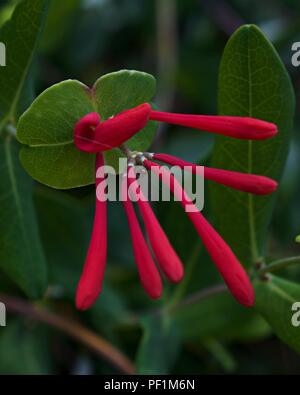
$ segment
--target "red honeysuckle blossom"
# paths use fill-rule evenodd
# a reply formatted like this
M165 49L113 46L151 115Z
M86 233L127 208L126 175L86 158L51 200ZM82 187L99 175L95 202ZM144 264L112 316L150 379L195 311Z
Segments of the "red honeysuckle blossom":
M198 210L186 210L186 212L189 217L213 261L234 297L242 304L248 307L252 306L254 303L254 293L252 285L244 269L230 248L215 230L208 222ZM194 204L184 191L179 183L174 176L161 166L157 164L145 159L144 164L148 170L154 171L178 198L183 208L190 207Z
M77 288L76 299L76 305L78 309L84 310L90 307L96 300L101 291L106 261L107 249L107 213L106 202L105 200L101 201L96 198L96 204L93 228L89 247L82 274ZM103 154L101 153L97 153L96 158L96 174L98 168L104 165ZM96 178L96 187L100 182L104 181L105 177L101 178Z
M134 255L142 285L150 298L159 298L162 292L161 276L140 227L130 195L140 196L137 202L153 254L159 267L170 281L177 282L182 279L184 272L182 263L160 225L148 201L143 198L134 169L134 164L141 164L148 170L157 174L165 184L168 179L168 185L171 191L180 201L217 268L231 292L238 302L250 308L254 303L254 290L245 270L229 246L196 208L179 183L164 167L151 161L151 159L188 169L195 174L200 174L200 167L167 154L145 153L132 153L127 149L128 161L128 168L123 176L122 187L123 206L128 220L132 241ZM74 130L74 141L77 148L83 151L96 154L96 169L104 164L102 152L119 147L146 126L148 121L155 120L194 128L235 138L259 140L274 137L277 133L277 126L271 123L248 117L189 115L165 113L153 110L147 102L132 109L123 112L102 122L98 113L87 114L76 123ZM106 203L97 200L93 231L87 257L77 291L76 304L79 309L86 309L92 305L100 293L104 272L106 256ZM227 170L204 167L204 178L244 192L260 195L270 194L276 190L277 182L265 176L241 173ZM95 181L97 186L103 178ZM186 209L193 206L193 210Z
M96 113L91 113L82 118L75 126L74 139L75 144L80 150L91 153L96 153L100 151L107 151L119 146L130 138L139 131L146 126L152 109L148 103L144 103L130 110L124 111L109 119L103 122L100 122L100 116Z
M75 126L74 135L74 141L77 148L83 151L93 153L101 151L106 151L118 147L129 139L143 128L144 128L149 120L155 120L198 129L240 139L260 140L270 138L276 135L278 131L275 124L253 118L245 117L194 115L165 113L152 110L148 103L144 103L132 109L124 111L100 123L100 116L96 113L91 113L82 118Z
M204 178L244 192L260 195L266 195L272 193L277 189L278 183L268 177L220 169L212 168L204 166ZM183 160L168 154L153 153L152 155L153 159L188 170L191 169L194 174L202 174L202 167Z
M130 169L128 166L128 174L125 173L122 184L122 198L125 211L127 217L131 235L134 255L138 269L142 285L149 296L154 299L159 298L162 292L162 283L160 275L152 257L151 253L148 247L139 224L136 216L132 202L129 197L126 180Z
M160 267L168 279L173 282L179 282L182 278L184 273L183 264L173 248L155 215L149 203L144 196L138 184L133 167L129 165L128 170L128 182L129 190L134 196L139 208L153 252ZM134 189L130 187L134 185Z
M152 110L150 114L150 120L155 120L172 124L184 126L224 135L230 137L242 139L260 140L272 137L277 134L277 128L274 124L257 119L248 117L226 116L191 115L187 114L178 114L156 111Z

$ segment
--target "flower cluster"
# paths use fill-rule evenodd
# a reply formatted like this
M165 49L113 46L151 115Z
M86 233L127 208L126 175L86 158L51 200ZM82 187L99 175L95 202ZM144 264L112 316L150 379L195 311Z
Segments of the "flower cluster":
M161 270L171 282L179 282L184 274L183 264L173 248L158 221L149 203L142 195L135 170L135 164L142 164L147 171L156 173L178 199L185 210L188 206L187 214L209 254L232 294L238 302L250 308L254 303L254 290L245 270L229 246L196 208L190 209L194 204L174 176L166 168L157 162L189 169L195 174L199 174L200 167L170 155L159 153L132 153L127 149L128 167L123 175L122 186L122 199L131 234L134 255L141 282L147 294L152 298L159 298L162 292ZM78 121L74 129L74 142L79 150L96 154L96 172L99 167L104 165L103 152L118 147L122 147L125 142L145 127L148 121L154 120L184 126L241 139L261 140L273 137L277 134L277 128L274 124L253 118L243 117L172 114L153 110L147 102L132 109L123 112L102 122L97 112L88 114ZM93 304L101 291L106 259L107 241L107 228L106 202L102 199L96 199L96 205L94 223L91 239L82 275L77 289L76 302L77 308L84 310ZM207 167L204 167L204 178L244 192L262 195L270 194L277 189L276 181L263 176ZM150 250L137 218L132 200L136 201L144 224L152 252ZM96 186L106 178L96 178Z

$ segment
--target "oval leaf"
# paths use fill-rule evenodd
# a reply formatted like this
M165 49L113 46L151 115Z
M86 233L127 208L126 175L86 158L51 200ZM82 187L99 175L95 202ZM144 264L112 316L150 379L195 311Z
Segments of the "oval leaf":
M279 132L275 138L263 141L247 141L218 136L213 155L213 166L248 173L264 175L279 180L281 176L283 168L287 155L294 111L294 92L289 77L273 46L257 27L252 25L246 25L238 29L230 39L224 51L221 64L219 78L219 114L224 115L249 116L272 122L278 126ZM264 252L264 248L275 196L254 196L214 184L211 188L212 207L217 229L234 250L245 266L256 263Z
M102 120L104 120L116 114L146 102L151 102L156 90L156 83L155 78L151 75L143 72L139 72L132 70L123 70L102 76L95 83L94 88L98 111ZM150 146L155 134L157 126L157 122L149 121L147 126L134 136L126 143L132 151L144 151ZM120 152L116 149L105 153L106 163L118 169L118 158L122 156Z
M7 67L1 67L0 80L0 164L0 176L1 180L0 191L1 210L0 215L0 266L2 271L30 297L37 298L42 296L46 287L46 264L40 240L32 198L32 181L25 173L18 160L18 152L19 148L12 138L7 136L6 124L10 122L10 131L14 127L21 107L25 105L30 97L28 93L28 75L47 10L47 1L41 0L26 0L19 3L16 7L10 20L0 29L0 41L5 43L7 51Z
M73 131L75 123L82 117L88 113L94 111L89 88L77 80L68 80L52 86L46 90L35 100L27 111L20 118L17 129L17 137L20 142L27 146L22 148L20 155L20 160L26 171L36 180L51 187L65 189L94 183L94 166L95 156L79 151L73 143Z

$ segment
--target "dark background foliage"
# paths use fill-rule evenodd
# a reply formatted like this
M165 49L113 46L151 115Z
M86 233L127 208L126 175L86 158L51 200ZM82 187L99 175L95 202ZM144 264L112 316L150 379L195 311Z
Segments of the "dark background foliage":
M46 296L38 304L39 309L53 310L58 317L82 324L96 335L104 338L131 359L139 372L190 374L220 373L271 374L300 373L300 357L276 337L262 318L239 307L224 295L179 309L171 321L157 314L170 299L175 287L166 289L162 303L149 301L141 289L134 265L125 215L119 203L109 203L109 252L104 291L94 307L86 313L79 313L74 308L74 294L85 255L92 223L94 198L93 187L64 191L56 191L35 183L34 201L49 272L49 284ZM39 53L32 67L36 95L53 84L69 78L77 79L90 86L101 75L124 68L145 71L157 77L157 94L154 102L164 111L217 114L217 94L218 72L222 52L229 37L241 24L256 23L273 43L289 71L297 95L299 91L300 70L291 65L291 43L300 40L300 6L298 0L223 0L51 0L45 28L40 42ZM57 329L58 325L48 325L31 311L26 316L9 312L7 328L0 328L0 373L63 373L78 374L119 372L118 368L74 338L66 328ZM269 253L272 258L299 254L299 247L295 242L295 236L300 233L299 178L300 174L299 119L297 112L292 142L269 234ZM174 204L159 203L156 208L161 223L184 261L195 269L174 295L178 298L196 292L205 287L221 283L183 212ZM208 163L211 156L214 139L210 136L181 129L163 126L153 144L156 151L171 153L190 161ZM0 291L26 299L21 291L1 273ZM0 1L0 21L4 22L10 16L16 1ZM286 271L287 278L300 283L300 270L296 267ZM204 210L210 216L208 204Z

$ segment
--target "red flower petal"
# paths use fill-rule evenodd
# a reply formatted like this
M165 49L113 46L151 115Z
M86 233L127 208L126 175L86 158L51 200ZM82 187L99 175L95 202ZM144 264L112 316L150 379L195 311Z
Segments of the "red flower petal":
M144 222L149 239L152 248L158 263L165 274L172 282L178 282L183 278L184 271L182 263L169 241L164 231L160 225L149 203L145 198L139 186L138 186L134 171L134 167L131 171L128 172L128 182L129 186L135 184L134 188L130 188L130 193L134 194L135 199L139 207L140 212Z
M188 215L207 250L212 259L234 297L242 304L249 308L254 305L254 290L246 272L230 248L215 230L202 215L199 211L191 211L187 209L196 208L179 183L170 172L163 167L146 159L143 164L149 169L157 174L170 188L173 194L179 198L182 205L185 208Z
M127 182L127 175L125 175L122 184L122 197L124 208L126 213L131 234L134 255L138 270L141 282L146 292L151 298L156 299L160 297L162 293L162 283L160 275L152 257L143 235L135 213L133 205L128 195Z
M150 115L151 107L147 102L136 107L126 111L120 113L109 119L105 121L100 123L97 127L95 133L95 139L99 145L99 149L102 151L106 151L119 146L130 138L139 131L145 127L148 121Z
M100 151L99 144L95 140L95 127L99 124L100 120L99 114L93 112L88 114L79 120L76 124L74 130L74 142L77 148L82 151L86 152L95 153Z
M82 274L77 288L76 299L76 305L79 310L87 310L97 299L101 291L106 261L107 245L107 220L106 201L100 201L96 198L96 206L93 229L90 243ZM102 154L97 154L96 159L96 172L99 167L104 165L103 157ZM104 178L96 179L96 188Z
M204 167L204 178L205 178L241 191L261 195L265 195L273 193L278 188L278 183L270 178L263 176L219 169L214 168ZM167 154L155 154L152 155L154 159L182 168L190 168L194 174L201 174L201 167Z
M223 116L193 115L185 114L176 114L156 111L152 110L149 119L193 128L241 139L248 139L255 140L266 139L275 136L278 132L275 124L249 117Z

